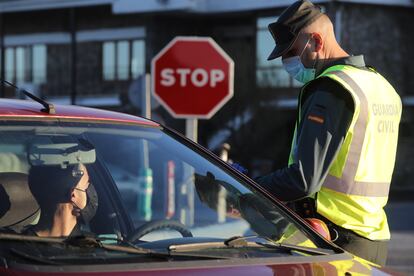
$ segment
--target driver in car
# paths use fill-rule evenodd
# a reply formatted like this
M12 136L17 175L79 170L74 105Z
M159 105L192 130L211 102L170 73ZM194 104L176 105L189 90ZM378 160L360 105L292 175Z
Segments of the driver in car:
M78 164L76 165L69 165L65 168L58 166L32 166L29 172L28 179L30 190L37 201L41 209L41 215L37 224L24 230L25 234L30 234L45 237L64 237L72 235L77 231L78 218L80 217L88 202L88 193L87 191L90 186L90 181L88 172L84 164Z

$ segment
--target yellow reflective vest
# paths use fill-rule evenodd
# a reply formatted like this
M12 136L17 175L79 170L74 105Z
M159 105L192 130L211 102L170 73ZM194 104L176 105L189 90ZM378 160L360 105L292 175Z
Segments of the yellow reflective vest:
M398 94L385 78L372 69L361 69L348 65L336 65L325 70L318 78L330 78L344 87L352 96L355 108L351 123L338 153L330 167L328 174L319 192L315 195L317 212L339 226L351 230L360 235L372 240L386 240L390 238L390 234L386 215L383 208L387 203L390 184L395 162L398 137L398 130L402 108L401 100ZM295 162L292 152L288 163ZM306 84L302 89L299 99L306 90ZM296 130L292 142L295 147L296 135ZM301 102L299 103L299 121L300 117Z

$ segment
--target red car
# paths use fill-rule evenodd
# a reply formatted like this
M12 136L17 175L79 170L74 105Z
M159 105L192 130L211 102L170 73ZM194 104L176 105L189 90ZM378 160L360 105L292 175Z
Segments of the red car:
M275 198L265 192L250 179L237 171L207 150L160 124L143 118L107 111L74 106L53 106L41 101L0 100L0 275L267 275L385 275L392 272L350 254L326 240L305 222Z

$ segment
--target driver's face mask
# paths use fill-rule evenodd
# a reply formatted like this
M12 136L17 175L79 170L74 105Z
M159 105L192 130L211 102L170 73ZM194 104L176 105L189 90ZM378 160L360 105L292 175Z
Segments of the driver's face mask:
M302 56L310 40L310 38L309 38L299 56L295 56L284 59L282 59L283 66L286 71L288 72L291 77L295 79L304 84L314 79L315 79L316 73L316 69L314 68L306 68L303 64L301 60L301 56ZM316 64L316 59L315 62Z
M78 218L86 224L90 222L95 215L98 207L98 196L96 191L92 183L90 181L88 187L85 191L87 200L87 202L84 208L79 208L75 203L75 206L78 210L79 215ZM80 164L73 169L72 173L73 177L78 178L80 179L84 174L84 172L81 167Z
M79 219L80 219L85 223L89 223L95 215L98 208L98 195L92 183L90 183L88 188L86 191L87 199L87 203L85 207L86 208L81 209Z

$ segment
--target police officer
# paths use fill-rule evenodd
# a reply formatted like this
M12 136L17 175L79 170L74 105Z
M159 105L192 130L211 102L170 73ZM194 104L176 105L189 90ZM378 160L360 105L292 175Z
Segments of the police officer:
M386 79L371 67L367 66L362 55L351 55L341 48L335 38L332 21L309 1L297 1L285 10L276 21L268 26L276 45L268 59L282 58L283 66L292 77L304 84L298 99L298 114L288 166L272 173L258 178L257 182L280 199L289 202L296 202L304 216L315 216L325 221L330 228L333 241L343 248L363 258L382 265L386 263L387 249L387 242L390 238L386 215L383 208L386 204L395 161L399 124L402 107L400 97Z

